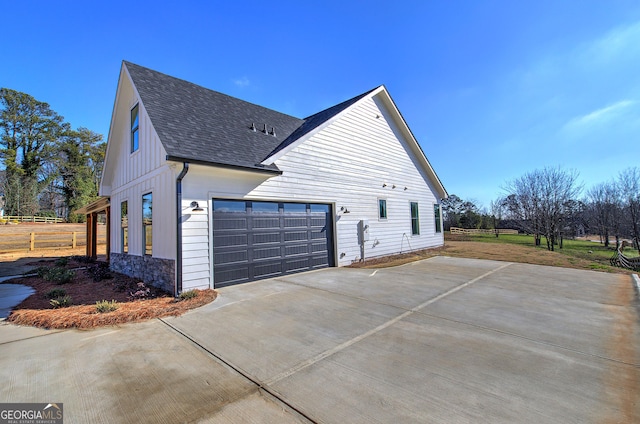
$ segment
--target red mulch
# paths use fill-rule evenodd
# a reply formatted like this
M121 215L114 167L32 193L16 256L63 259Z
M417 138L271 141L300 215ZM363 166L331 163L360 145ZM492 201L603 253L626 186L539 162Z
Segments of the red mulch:
M72 257L63 268L76 270L72 282L61 284L35 276L12 279L11 283L27 285L35 289L35 293L14 308L7 320L16 324L27 325L48 328L89 328L107 325L113 325L167 316L175 316L215 300L217 293L213 290L201 290L195 298L181 301L176 301L171 294L150 285L144 284L141 280L103 269L105 264L83 262L81 258ZM54 289L63 289L70 298L72 306L54 310L46 293ZM115 300L120 305L116 311L105 313L97 313L96 302L103 300ZM29 264L38 267L56 267L55 258L33 262ZM103 266L102 276L107 278L100 281L94 281L95 269Z

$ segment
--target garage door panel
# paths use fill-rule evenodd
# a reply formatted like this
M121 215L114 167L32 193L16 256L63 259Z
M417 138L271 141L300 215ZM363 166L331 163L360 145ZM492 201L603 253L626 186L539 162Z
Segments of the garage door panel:
M280 229L280 221L279 217L264 218L262 217L253 217L252 222L252 228L257 229Z
M214 285L218 287L324 267L333 265L332 219L329 205L320 205L314 204L218 200L213 199L214 209L213 213Z
M254 276L257 280L257 278L266 278L274 276L281 275L283 272L282 265L282 261L277 262L258 265L254 265Z
M227 234L221 233L216 232L213 237L214 247L247 246L248 244L248 234L237 234L231 233Z
M287 228L307 228L307 220L306 216L301 218L299 217L286 217L285 215L284 222L284 227Z
M280 243L281 239L280 236L280 232L260 233L254 233L252 236L253 245L254 244Z
M288 259L284 261L285 265L285 272L290 272L301 271L310 269L311 262L309 257L303 257L295 259Z
M320 253L325 252L326 254L327 250L327 244L325 243L312 243L311 246L311 252L317 255Z
M279 259L282 255L280 246L275 247L265 248L254 249L253 252L254 252L253 259L257 261L257 260L272 259Z
M285 242L294 241L307 240L308 236L308 234L307 230L302 230L304 231L285 231L284 234L284 240Z
M214 214L214 222L213 226L214 230L237 230L242 229L247 230L247 218L229 218L218 216L217 218Z
M239 250L237 251L233 251L217 253L214 254L214 263L222 265L226 264L248 262L248 250Z
M309 249L307 244L305 243L306 244L301 244L289 245L285 246L285 257L287 257L299 255L307 255L309 252L310 254Z
M214 270L214 279L216 287L241 283L250 281L249 278L249 266L241 267L228 268L222 267Z

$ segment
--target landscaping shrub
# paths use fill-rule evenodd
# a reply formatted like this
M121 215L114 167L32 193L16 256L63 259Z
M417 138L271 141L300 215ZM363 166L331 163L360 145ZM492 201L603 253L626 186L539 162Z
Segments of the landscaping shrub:
M50 300L50 304L54 309L67 307L71 305L72 303L72 298L69 296L62 296L64 297L59 297Z
M66 296L66 292L64 289L60 288L56 288L51 290L46 293L46 297L50 299L61 298L65 296Z
M41 277L48 281L51 281L59 285L66 284L70 283L73 279L75 275L74 271L62 268L56 267L52 267Z
M107 263L99 263L90 267L86 271L92 278L94 282L99 282L103 280L113 278L113 275L111 274Z
M145 283L143 282L138 282L137 284L136 291L134 292L130 292L130 296L134 299L141 300L143 300L149 297L150 293L150 288L146 287Z
M55 261L55 265L59 267L66 267L69 261L69 258L65 257L60 257Z
M97 312L102 313L111 312L117 310L119 306L116 300L109 301L103 300L101 301L97 301L96 304L96 308Z

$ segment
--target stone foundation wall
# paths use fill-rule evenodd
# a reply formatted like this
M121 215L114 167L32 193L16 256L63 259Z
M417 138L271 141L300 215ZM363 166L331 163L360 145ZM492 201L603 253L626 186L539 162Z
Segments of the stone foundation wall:
M116 272L131 276L140 279L146 283L165 290L170 293L174 293L175 283L175 261L171 259L166 259L154 258L150 256L140 256L117 253L111 253L110 258L110 269Z

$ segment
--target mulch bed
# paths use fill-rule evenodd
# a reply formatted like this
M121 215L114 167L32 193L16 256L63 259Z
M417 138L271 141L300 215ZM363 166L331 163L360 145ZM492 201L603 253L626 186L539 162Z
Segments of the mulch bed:
M180 315L189 310L214 301L218 293L213 290L202 290L193 298L178 301L170 294L153 286L145 284L138 279L109 271L104 263L88 262L83 257L71 257L64 260L49 259L33 262L28 265L50 269L55 267L73 270L75 274L70 282L62 284L47 280L40 276L29 276L12 280L11 283L27 285L35 289L35 293L14 308L7 320L16 324L48 328L90 328L108 325L114 325L162 317ZM54 309L51 303L51 296L47 295L54 289L62 289L69 298L71 306ZM118 307L115 311L99 313L95 303L104 300L117 302Z

